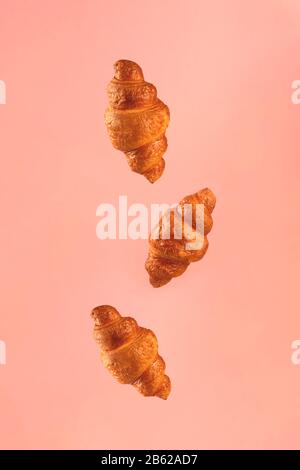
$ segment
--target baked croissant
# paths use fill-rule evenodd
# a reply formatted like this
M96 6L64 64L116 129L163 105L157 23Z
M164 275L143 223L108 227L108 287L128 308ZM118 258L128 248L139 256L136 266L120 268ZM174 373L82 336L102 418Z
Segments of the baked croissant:
M180 276L186 270L190 263L201 259L205 254L208 248L208 244L207 235L211 230L213 223L211 214L215 206L216 200L215 196L211 190L207 188L184 198L175 209L172 209L166 222L164 214L160 219L158 225L151 234L149 240L149 253L145 265L150 277L150 282L153 287L159 287L165 285L174 277ZM186 228L191 229L196 237L196 221L195 217L197 204L203 204L204 207L202 224L203 230L203 237L201 243L191 250L188 244L193 239L185 236ZM175 223L180 226L181 232L181 240L174 236L175 227ZM162 228L168 228L168 239L162 239ZM184 212L190 210L190 218L187 223ZM189 227L184 226L188 223Z
M94 337L97 343L100 347L100 352L101 359L104 365L108 370L120 383L127 384L132 384L143 396L156 396L167 400L171 387L170 379L165 373L165 364L163 359L158 354L158 343L155 335L151 330L140 327L134 319L130 317L122 317L114 307L106 305L96 307L92 310L91 315L95 323L94 330Z
M169 109L162 101L157 98L157 91L154 85L144 81L143 73L141 67L134 62L127 60L119 60L114 64L115 74L108 86L108 92L109 106L105 113L105 121L112 144L115 148L124 152L131 170L144 175L152 184L162 175L165 165L163 156L167 148L167 140L164 134L169 123Z

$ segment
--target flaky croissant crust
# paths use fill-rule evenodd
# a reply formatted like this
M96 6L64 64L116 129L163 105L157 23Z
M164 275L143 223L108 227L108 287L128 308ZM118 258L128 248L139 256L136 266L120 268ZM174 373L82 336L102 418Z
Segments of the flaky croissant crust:
M148 329L140 327L134 319L130 317L122 317L114 307L107 305L103 305L93 309L91 315L94 321L94 337L100 348L100 355L103 364L114 377L120 383L133 385L139 392L145 396L156 396L166 400L171 390L171 385L169 377L165 375L165 364L158 352L158 345L156 337L152 331Z
M167 140L164 134L169 123L169 109L162 101L157 98L157 92L154 85L145 81L141 67L134 62L126 60L120 60L114 65L115 75L108 86L108 91L109 106L105 114L105 121L111 141L114 147L124 152L131 170L144 175L152 183L160 177L164 169L165 164L163 156L167 148Z
M200 260L205 254L209 246L207 236L211 229L213 224L213 220L211 214L215 206L216 200L215 196L210 189L206 188L197 193L187 196L179 202L179 207L183 208L187 204L191 205L193 215L192 222L192 227L195 231L195 209L197 204L204 204L204 234L203 243L200 249L187 249L187 242L189 241L184 235L184 229L182 239L176 239L174 236L174 218L178 216L175 210L170 213L170 225L169 229L170 235L169 239L162 239L161 233L163 222L163 216L160 218L158 230L159 230L159 237L155 238L151 233L149 240L149 251L145 266L148 272L150 282L153 287L160 287L168 283L173 277L177 277L184 273L190 263ZM180 215L180 224L182 219Z

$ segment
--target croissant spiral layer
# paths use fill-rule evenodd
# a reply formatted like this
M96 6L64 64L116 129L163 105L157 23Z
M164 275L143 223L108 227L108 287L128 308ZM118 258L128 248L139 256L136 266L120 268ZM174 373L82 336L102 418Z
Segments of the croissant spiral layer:
M157 91L154 85L145 81L141 67L134 62L127 60L119 60L114 64L115 74L108 87L109 106L105 113L105 121L112 144L115 148L124 152L131 170L144 175L152 184L162 175L165 165L163 156L167 148L167 141L165 134L170 119L168 107L157 97Z
M155 334L150 330L139 326L133 318L129 317L122 317L114 307L107 305L103 305L93 309L91 315L94 321L94 337L100 348L100 356L103 364L114 377L120 383L133 385L143 396L156 396L167 400L171 387L170 379L165 373L165 365L164 361L158 353L158 344Z
M179 213L174 210L170 213L169 219L169 232L170 236L166 240L161 237L164 215L160 219L158 229L156 229L159 236L155 237L152 233L149 239L149 251L145 266L149 274L150 282L154 287L159 287L165 285L174 277L180 276L186 270L190 263L201 259L205 254L208 248L208 242L207 235L211 230L213 223L211 214L215 206L216 200L215 196L210 189L206 188L196 193L188 196L180 202L178 206L184 208L180 215L180 224L182 224L182 228L183 235L181 239L177 239L174 235L175 220ZM198 249L188 249L187 244L190 240L184 236L184 224L186 223L182 216L186 207L192 207L192 229L195 230L195 213L197 204L204 204L204 218L203 223L204 233L203 242ZM184 206L187 204L191 206Z

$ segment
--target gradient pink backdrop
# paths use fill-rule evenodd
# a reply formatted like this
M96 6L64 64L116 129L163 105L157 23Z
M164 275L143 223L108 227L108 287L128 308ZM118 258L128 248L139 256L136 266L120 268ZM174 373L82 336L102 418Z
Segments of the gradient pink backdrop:
M300 5L298 0L141 1L59 0L0 0L0 78L7 84L7 105L0 106L1 202L1 263L0 338L7 343L7 366L0 366L0 448L98 449L177 448L299 448L300 397L300 368L291 363L291 342L300 337L299 303L300 107L291 103L291 81L299 79ZM209 250L203 261L195 264L181 277L160 289L151 288L144 266L148 246L145 241L99 241L96 237L96 207L102 202L116 202L120 194L128 195L129 202L175 202L185 195L206 186L212 187L218 198ZM112 63L122 57L140 62L147 79L157 85L160 97L169 105L171 112L165 175L153 185L130 171L122 154L111 147L102 118L107 101L105 88L112 75ZM91 307L107 303L116 306L123 314L133 314L140 323L155 330L174 387L168 401L142 398L132 387L118 385L101 366L92 336Z

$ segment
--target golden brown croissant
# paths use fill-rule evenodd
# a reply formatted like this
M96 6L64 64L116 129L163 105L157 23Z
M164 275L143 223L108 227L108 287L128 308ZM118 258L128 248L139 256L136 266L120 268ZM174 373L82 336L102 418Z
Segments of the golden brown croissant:
M105 121L111 141L115 148L124 152L131 170L144 175L152 184L162 175L165 165L163 156L167 148L167 140L164 134L169 123L169 109L162 101L157 98L157 91L154 85L144 81L143 72L139 65L129 60L119 60L114 64L115 74L108 87L109 106L105 113Z
M158 345L156 337L152 331L148 329L140 327L134 319L130 317L122 317L114 307L107 305L103 305L93 309L91 315L95 323L94 330L94 337L100 348L101 354L101 359L104 365L109 371L120 383L127 384L132 384L139 392L145 396L156 396L167 400L171 387L170 378L164 374L165 370L165 364L163 359L158 354Z
M208 244L207 235L211 230L213 223L211 214L215 206L216 200L215 196L211 190L207 188L192 195L185 197L176 208L171 211L166 223L164 215L160 218L158 226L155 230L157 235L155 239L154 230L149 239L149 253L145 265L150 277L150 282L153 287L159 287L165 285L174 277L180 276L186 270L190 263L202 259L208 248ZM201 243L196 247L199 249L188 249L191 247L187 243L191 242L191 238L185 236L185 229L186 219L189 221L188 217L183 218L185 212L190 208L190 218L191 224L188 228L192 229L195 237L196 231L196 205L203 204L204 212L204 216L202 221L203 227L203 238ZM178 220L182 235L181 239L174 238L175 221L178 228ZM162 226L166 231L166 225L169 231L168 239L163 239L162 234ZM191 206L184 206L187 204Z

